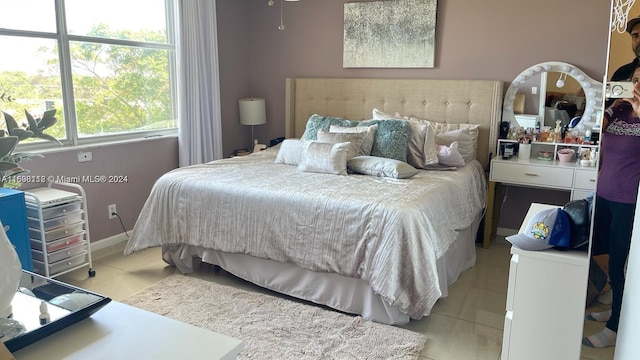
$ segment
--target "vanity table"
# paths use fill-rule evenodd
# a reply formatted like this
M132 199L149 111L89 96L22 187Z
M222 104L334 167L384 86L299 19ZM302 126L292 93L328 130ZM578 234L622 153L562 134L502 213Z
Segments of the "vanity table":
M595 190L597 174L597 166L581 166L579 162L575 157L569 162L562 162L558 160L556 154L559 149L564 148L573 149L577 155L584 149L594 151L599 147L595 145L571 144L561 143L532 142L531 147L531 156L525 159L515 156L510 159L503 159L500 154L491 160L490 169L490 181L497 183L502 183L530 187L537 187L569 191L571 192L570 200L583 199ZM541 151L548 151L552 153L552 158L542 159L536 155ZM516 142L512 140L504 140L500 139L498 148L501 148L502 144Z
M560 148L573 148L578 155L583 148L594 152L599 146L583 144L552 142L532 142L530 156L524 159L520 159L516 156L509 159L503 159L500 152L493 157L490 163L490 170L488 186L488 195L487 212L485 216L485 239L492 239L495 233L499 216L496 212L495 197L496 191L500 184L568 191L571 200L582 199L596 190L597 166L581 166L575 157L569 162L559 162L556 153ZM563 73L575 79L582 87L585 93L585 109L579 125L585 128L595 128L599 122L598 112L603 103L602 84L589 77L579 69L569 64L560 62L545 62L530 67L517 76L510 85L506 92L503 107L503 121L518 125L513 105L520 87L533 77L552 71ZM548 151L552 153L553 159L538 159L539 151ZM506 143L514 143L515 140L499 139L497 149L501 149ZM486 240L484 246L488 247Z

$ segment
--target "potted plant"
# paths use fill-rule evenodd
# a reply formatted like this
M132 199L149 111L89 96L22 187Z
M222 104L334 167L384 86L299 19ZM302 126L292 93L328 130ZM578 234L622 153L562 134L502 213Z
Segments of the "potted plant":
M43 155L34 153L13 153L16 147L20 141L30 138L38 138L57 143L63 145L60 141L54 137L43 132L57 123L55 115L56 109L44 111L42 118L34 118L26 109L25 112L27 122L26 126L20 126L11 114L3 112L6 126L6 130L0 128L0 187L19 187L20 183L14 180L16 175L30 172L19 166L20 162L26 161L34 157L43 157Z

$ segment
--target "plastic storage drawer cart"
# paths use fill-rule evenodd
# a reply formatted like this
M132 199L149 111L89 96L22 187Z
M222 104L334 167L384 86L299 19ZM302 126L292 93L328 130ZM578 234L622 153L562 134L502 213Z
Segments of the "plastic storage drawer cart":
M87 213L86 194L80 185L69 183L52 183L49 187L45 187L28 190L25 194L26 201L28 230L30 241L31 254L33 261L33 271L47 277L55 277L85 266L89 267L88 274L92 277L96 275L92 267L92 262L90 246L89 225Z

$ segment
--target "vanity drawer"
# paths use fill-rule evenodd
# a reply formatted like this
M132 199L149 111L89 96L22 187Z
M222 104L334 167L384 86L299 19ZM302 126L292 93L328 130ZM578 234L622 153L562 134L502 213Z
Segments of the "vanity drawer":
M571 189L573 180L574 170L575 169L557 166L540 166L528 164L521 164L514 162L497 162L493 161L491 167L491 180L497 182L520 184L554 188L564 188Z
M574 188L589 190L595 190L597 171L593 170L583 170L577 169L579 170L575 170L575 177Z
M49 274L53 275L60 272L65 271L80 265L86 263L87 251L83 250L81 254L75 256L64 260L49 264ZM45 265L43 262L34 260L33 262L34 272L42 274L46 273L45 272Z
M68 247L68 248L49 253L48 256L48 262L51 263L57 262L80 254L86 250L86 242L82 241L81 243ZM43 252L33 249L32 250L32 256L33 260L44 262L44 256Z

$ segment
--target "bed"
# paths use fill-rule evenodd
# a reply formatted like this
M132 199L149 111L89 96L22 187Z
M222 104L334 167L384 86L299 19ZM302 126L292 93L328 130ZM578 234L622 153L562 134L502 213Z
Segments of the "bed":
M125 255L151 247L163 247L163 260L185 273L193 272L199 261L216 265L239 277L272 290L386 324L401 324L429 315L438 298L447 296L447 289L463 271L475 264L475 240L487 198L485 174L491 154L495 152L502 97L502 82L486 80L355 79L320 78L294 78L286 81L285 136L290 139L307 136L307 123L313 114L359 121L371 119L373 109L396 117L406 115L441 122L443 126L456 128L462 124L476 124L475 159L452 171L417 170L416 175L406 179L354 174L343 176L299 171L297 166L276 163L281 149L276 147L252 155L225 159L173 170L157 180L142 210L125 249Z

